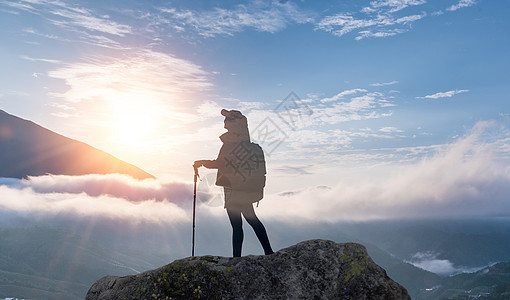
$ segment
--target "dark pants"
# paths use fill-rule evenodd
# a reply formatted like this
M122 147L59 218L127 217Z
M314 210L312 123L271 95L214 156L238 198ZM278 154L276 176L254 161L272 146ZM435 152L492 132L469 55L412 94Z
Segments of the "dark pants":
M233 257L240 257L241 255L242 246L244 234L243 233L241 213L245 218L246 220L251 226L255 232L263 248L266 255L273 253L265 228L261 222L257 217L254 210L252 203L245 203L247 204L226 205L227 212L233 229L232 244L233 242Z

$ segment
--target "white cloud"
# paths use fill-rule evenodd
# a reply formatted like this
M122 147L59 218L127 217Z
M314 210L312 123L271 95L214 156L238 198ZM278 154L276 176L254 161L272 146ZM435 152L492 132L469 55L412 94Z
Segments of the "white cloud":
M452 91L443 92L439 92L431 95L427 95L422 97L417 97L415 98L422 99L432 99L445 98L449 98L457 94L468 92L470 91L468 90L450 90Z
M406 30L400 29L393 29L391 30L379 31L375 32L369 31L360 31L358 36L354 39L359 40L366 38L374 38L372 37L380 38L392 36L406 32Z
M427 0L376 0L370 2L370 6L365 7L358 12L342 12L325 17L315 24L315 28L329 32L336 36L341 37L352 32L356 32L355 40L361 40L367 38L381 38L393 36L409 31L413 23L424 18L429 15L435 15L442 14L442 11L424 11L429 8L420 6L426 4ZM447 8L448 11L453 11L464 7L468 7L477 3L473 0L460 0L458 3ZM421 13L404 15L403 12L409 7L418 7L422 8Z
M27 28L22 31L25 32L39 36L44 37L46 38L55 40L60 39L59 36L57 36L53 34L48 34L40 33L39 31L35 30L32 28Z
M50 20L50 22L58 26L67 27L83 28L90 31L95 31L119 36L123 36L132 32L130 26L117 23L106 18L100 18L93 15L89 10L83 9L73 9L64 5L59 9L54 10L50 12L55 16L61 17L64 20Z
M356 40L360 40L369 37L388 37L407 32L408 27L390 28L396 25L410 25L414 22L421 19L426 16L426 14L416 15L412 15L396 18L390 15L385 15L381 14L376 16L363 19L358 19L349 14L342 14L326 17L317 24L315 28L324 30L333 34L339 37L356 30L374 28L369 30L363 30L359 31Z
M382 127L384 128L380 128L379 131L387 133L397 132L399 133L403 132L403 131L395 127Z
M57 64L61 63L61 61L52 59L40 58L35 58L23 55L20 55L19 57L25 60L36 62L43 62Z
M267 105L266 103L262 102L254 102L256 101L250 102L241 101L237 104L239 109L242 112L250 110L259 109L261 109Z
M62 1L43 0L37 1L23 0L17 3L7 1L4 3L15 9L37 15L44 19L47 23L46 26L41 26L38 30L51 30L51 34L37 31L31 28L25 29L24 31L32 34L61 41L70 42L80 41L91 45L115 49L123 49L120 43L111 38L121 38L133 33L131 26L114 21L107 15L100 15L91 9L76 6ZM50 25L54 25L65 32L60 31L61 36L67 36L68 38L59 37L55 34L56 30Z
M14 9L22 10L26 11L30 11L32 12L36 10L32 5L28 4L30 2L28 1L13 2L9 1L3 1L2 4L6 5Z
M119 174L99 175L91 175L76 176L56 175L49 175L33 177L28 177L16 185L29 188L35 192L44 194L55 193L77 194L84 193L92 197L97 197L103 195L126 199L132 202L142 202L147 200L166 201L181 205L183 199L189 198L190 194L190 186L185 184L174 182L163 182L154 179L138 180L128 176Z
M114 40L110 38L100 35L91 34L85 31L78 31L81 36L83 42L88 44L105 48L115 49L122 50L129 50L129 48L121 45L123 44Z
M330 32L335 35L340 37L356 29L374 26L379 22L376 20L369 20L355 19L352 15L348 14L341 13L333 16L328 16L322 19L316 26L316 28ZM340 29L335 29L336 27L340 27Z
M271 158L285 161L289 159L309 161L310 157L322 157L330 159L337 150L349 148L353 140L363 138L386 139L395 137L395 132L390 133L381 131L361 132L357 130L338 129L337 125L351 121L357 121L389 117L393 114L387 108L395 105L386 99L384 93L376 92L370 92L364 89L352 89L343 91L331 97L321 98L313 94L311 99L304 99L294 108L287 111L280 111L278 117L272 112L253 110L249 113L250 127L253 131L252 139L269 149L263 148L271 154ZM289 129L289 125L281 119L292 118L293 130ZM327 126L328 130L318 130L317 126ZM300 106L302 102L308 104L306 109ZM274 151L274 147L282 149ZM259 127L260 123L266 126ZM266 122L269 118L270 122Z
M49 21L55 25L63 27L75 29L80 28L92 31L96 31L113 35L122 36L131 32L131 26L120 24L109 19L108 16L97 16L93 11L84 8L74 7L64 2L58 1L50 1L48 0L32 1L23 0L17 3L8 1L4 3L14 8L26 11L46 17Z
M379 87L384 86L393 85L398 83L398 81L393 81L389 82L379 83L375 83L369 84L372 86Z
M449 276L458 274L463 273L469 273L476 272L482 268L469 268L461 266L456 266L451 262L447 259L439 259L440 254L429 251L425 251L423 252L418 252L407 262L415 266L428 271L444 276Z
M208 80L208 74L199 66L186 60L178 58L172 55L148 50L127 53L120 58L108 57L97 57L81 63L71 63L48 73L49 77L63 79L70 88L67 92L52 95L65 98L69 102L77 102L98 98L105 100L125 96L123 102L128 101L133 94L139 96L142 102L147 101L155 96L167 98L171 95L181 97L194 91L204 90L212 85Z
M428 271L441 275L450 275L459 272L450 261L446 259L437 259L438 254L429 252L417 252L409 262L415 266Z
M308 188L290 197L271 195L264 201L271 202L271 207L263 208L267 214L290 221L294 219L323 220L332 222L345 220L398 219L409 219L479 217L509 216L510 208L507 198L510 193L510 164L497 155L497 142L486 143L481 140L486 138L487 132L499 126L489 122L479 122L468 135L448 145L439 148L436 154L405 166L401 165L378 181L363 181L348 184L340 182L329 190L318 191L314 188Z
M507 197L510 193L510 164L496 155L502 140L507 141L509 136L504 136L493 142L483 142L489 131L500 128L496 123L480 122L467 135L448 145L432 148L437 150L435 155L426 157L417 162L395 168L393 173L385 173L380 181L367 181L339 182L333 187L311 187L274 194L267 194L257 213L268 219L290 222L317 221L331 222L357 220L396 219L461 218L507 216L510 209ZM120 218L137 222L152 222L170 224L174 222L189 222L189 204L191 200L191 184L167 183L154 180L138 181L125 176L114 175L60 176L47 175L26 180L0 179L0 206L2 210L52 215L65 214L87 216L103 216L109 218ZM447 270L448 262L431 258L420 260L424 267ZM223 214L223 210L215 207L201 207L201 214L206 217ZM321 144L327 136L318 136L311 130L307 136L315 139ZM349 132L337 132L339 137L349 137ZM382 128L384 132L399 132L394 128ZM288 169L284 172L299 172L301 165L296 169ZM328 161L330 165L336 162Z
M344 146L350 145L352 140L350 136L353 135L346 131L329 131L309 130L303 129L298 132L300 133L293 136L287 141L289 145L295 149L306 148L306 152L314 152L315 148L321 148L328 145L340 148Z
M188 28L194 30L200 35L207 37L213 37L219 35L230 35L248 29L253 29L260 31L274 33L283 29L290 23L308 23L313 21L309 14L302 11L294 4L290 2L282 3L277 2L267 3L261 1L246 5L240 4L231 9L217 8L207 11L178 10L174 8L160 8L160 11L165 14L165 22L169 22L178 31L184 31Z
M283 29L290 23L308 23L314 21L308 14L303 12L297 8L297 6L290 2L283 3L275 2L271 3L259 2L255 2L249 5L244 5L240 4L231 9L217 8L207 11L178 10L174 8L161 8L160 11L165 14L165 22L170 22L176 31L185 31L186 28L194 30L200 35L207 37L213 37L219 35L230 35L248 29L254 29L258 31L274 33Z
M451 11L455 11L461 8L469 7L475 5L476 3L476 1L472 0L460 0L458 3L447 8L446 10Z
M424 12L420 14L397 16L396 13L410 6L418 6L427 2L424 0L381 0L370 2L370 6L364 8L359 12L344 12L325 17L317 23L315 28L330 32L334 35L340 37L353 31L357 31L356 40L374 37L385 37L397 35L408 31L412 23L425 17L428 13Z
M421 5L426 3L426 0L378 0L374 1L370 1L370 7L364 8L364 10L372 12L375 8L376 9L387 7L390 8L389 12L396 12L401 10L409 6L414 6Z
M219 117L221 112L222 108L219 104L213 101L209 100L204 102L198 107L197 111L200 117L204 119Z
M5 179L0 179L0 206L1 210L49 215L69 214L90 217L100 216L108 218L117 218L134 222L174 223L188 221L189 215L183 208L190 206L185 202L191 200L190 186L177 183L163 183L153 180L138 181L129 177L120 175L55 176L48 175L39 177L31 177L27 180Z
M321 102L325 103L328 102L333 102L346 97L344 96L352 95L358 93L364 92L368 92L367 90L363 89L353 89L349 90L345 90L332 97L322 99Z
M391 113L381 109L393 106L393 104L387 100L384 94L380 92L369 92L364 89L354 89L343 91L332 97L327 97L319 100L320 104L311 105L310 108L314 113L299 124L301 126L332 124L336 124L348 121L371 119L385 117L391 115ZM355 94L361 94L358 96L352 97L346 101L338 101L342 99Z

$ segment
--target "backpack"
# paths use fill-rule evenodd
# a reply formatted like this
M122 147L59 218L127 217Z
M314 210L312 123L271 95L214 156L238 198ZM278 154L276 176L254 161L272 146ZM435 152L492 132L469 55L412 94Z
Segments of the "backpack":
M247 141L243 141L236 145L228 154L223 157L225 169L224 168L223 180L228 180L228 184L216 184L221 185L228 186L233 189L250 192L261 192L265 186L266 178L266 169L263 149L258 144Z

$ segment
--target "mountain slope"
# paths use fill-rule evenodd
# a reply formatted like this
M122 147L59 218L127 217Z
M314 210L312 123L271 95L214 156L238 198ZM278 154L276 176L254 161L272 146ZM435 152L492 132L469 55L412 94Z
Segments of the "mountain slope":
M108 174L115 173L126 174L138 179L153 178L155 177L135 166L118 159L111 155L81 142L65 137L40 126L30 121L19 118L0 110L0 177L22 178L30 175L34 176L48 174L74 175L95 174Z
M432 288L440 284L442 278L438 275L434 273L421 269L392 256L387 252L369 243L365 243L368 253L375 263L384 268L389 276L398 283L405 287L412 299L414 299L426 289Z
M425 291L415 299L421 300L422 299L510 299L510 262L502 262L486 268L474 273L469 273L459 274L455 276L444 278L438 287L429 291Z
M35 227L31 228L0 228L0 299L7 297L13 297L33 299L83 299L89 287L98 278L108 274L125 275L132 274L154 267L151 263L146 262L142 259L110 249L102 248L86 237L76 235L66 231L42 227Z

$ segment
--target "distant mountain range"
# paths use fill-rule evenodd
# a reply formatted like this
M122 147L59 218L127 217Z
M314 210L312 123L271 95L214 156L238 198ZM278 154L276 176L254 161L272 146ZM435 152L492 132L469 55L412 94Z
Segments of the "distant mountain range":
M4 111L0 110L0 177L22 178L28 176L35 176L48 174L69 175L102 174L108 174L117 173L129 175L138 179L154 178L154 176L133 165L116 158L105 152L79 141L68 138L31 122L9 114Z
M502 262L473 273L469 273L459 274L455 276L444 278L438 286L421 292L415 299L419 300L432 299L486 299L510 299L510 262Z

